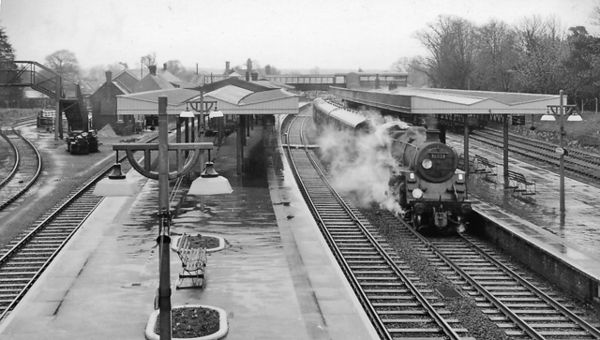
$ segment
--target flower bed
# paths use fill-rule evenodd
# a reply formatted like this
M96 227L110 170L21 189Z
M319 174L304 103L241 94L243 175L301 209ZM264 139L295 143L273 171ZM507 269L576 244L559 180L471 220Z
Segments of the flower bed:
M220 244L219 239L211 236L191 235L189 239L190 241L190 248L200 248L202 247L208 249L219 247Z
M209 306L195 305L188 305L184 306L177 306L172 308L172 339L195 339L200 340L219 339L225 336L228 330L226 315L225 311L219 308ZM150 317L146 331L146 339L158 339L160 334L159 313L157 309Z

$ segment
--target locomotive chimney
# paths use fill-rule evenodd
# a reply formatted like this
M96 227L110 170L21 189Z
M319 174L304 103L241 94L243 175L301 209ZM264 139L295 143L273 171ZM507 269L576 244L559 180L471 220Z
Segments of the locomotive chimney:
M151 75L156 76L157 66L155 65L151 65L149 66L148 67L149 71Z

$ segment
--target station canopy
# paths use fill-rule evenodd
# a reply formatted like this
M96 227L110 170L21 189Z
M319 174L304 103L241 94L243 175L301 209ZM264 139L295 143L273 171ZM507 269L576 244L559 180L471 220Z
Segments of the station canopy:
M189 99L197 96L201 93L195 90L177 88L167 89L149 91L134 93L126 95L117 95L117 115L154 115L158 114L158 97L167 97L167 115L179 115L182 111L186 109L186 103Z
M548 105L559 105L561 96L557 95L502 92L461 90L443 89L423 89L413 90L405 88L401 89L398 88L390 92L399 95L411 95L411 112L418 114L443 114L447 113L456 114L542 114L546 113Z
M217 102L217 108L225 115L251 115L274 114L298 114L298 96L280 88L270 89L256 92L251 90L233 85L227 85L202 95L204 100L212 100ZM189 100L191 101L200 101L200 94L196 97Z
M250 115L273 114L298 114L298 96L280 88L269 88L260 86L238 86L224 82L222 87L212 85L211 91L203 94L197 89L168 89L149 91L117 96L117 115L131 114L136 115L155 115L158 111L158 97L167 96L167 115L179 115L192 102L196 103L201 100L208 101L216 101L218 110L225 115Z
M537 94L502 92L461 90L428 88L398 88L391 90L372 90L368 91L337 88L330 88L334 93L339 95L344 99L372 106L395 111L417 114L545 114L549 105L560 105L560 95ZM563 102L566 103L566 96Z

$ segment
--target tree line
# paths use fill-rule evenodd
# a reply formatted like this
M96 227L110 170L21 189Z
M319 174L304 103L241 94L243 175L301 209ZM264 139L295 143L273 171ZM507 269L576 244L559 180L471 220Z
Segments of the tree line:
M399 62L405 63L413 77L425 75L429 86L438 88L556 94L563 88L571 99L580 105L586 104L590 105L600 93L600 38L589 34L584 26L569 27L565 32L556 18L543 19L537 16L523 19L520 24L511 26L501 21L493 20L483 25L476 25L465 19L453 16L439 16L436 21L416 33L417 38L427 50L427 55Z

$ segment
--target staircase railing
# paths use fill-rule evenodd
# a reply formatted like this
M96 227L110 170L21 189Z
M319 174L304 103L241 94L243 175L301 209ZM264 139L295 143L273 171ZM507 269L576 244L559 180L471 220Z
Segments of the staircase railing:
M24 87L28 86L35 90L40 92L52 98L56 98L57 87L60 85L60 77L56 72L45 66L34 61L13 61L11 62L4 62L0 63L0 86L13 86Z

